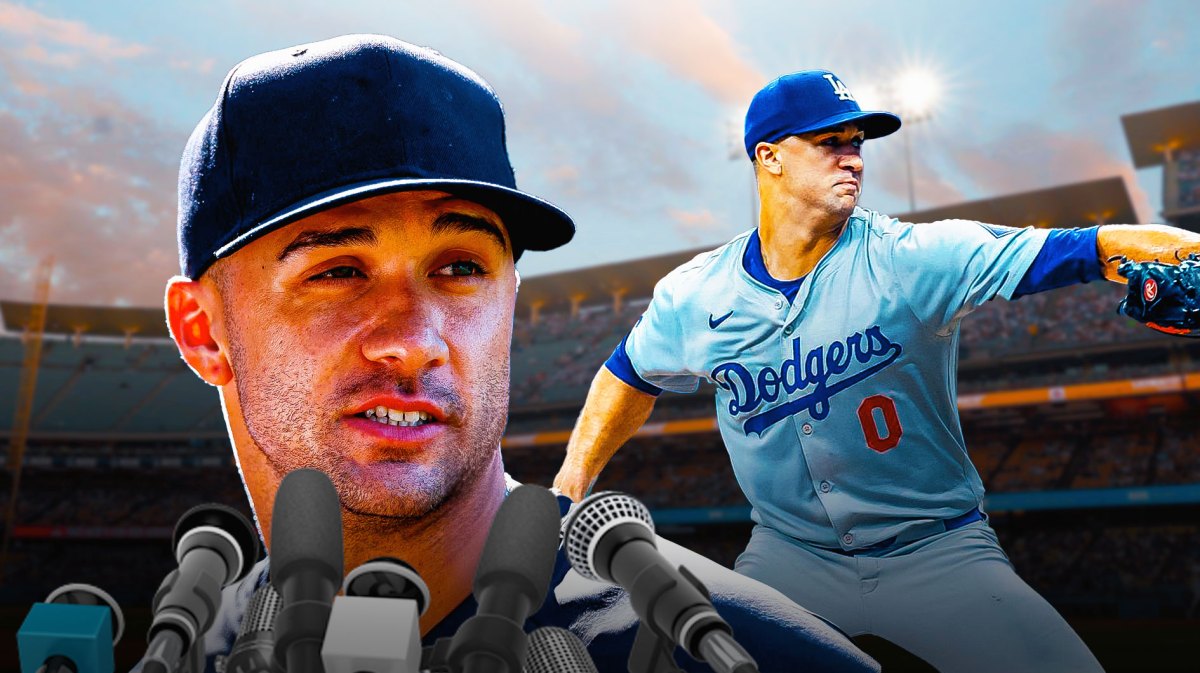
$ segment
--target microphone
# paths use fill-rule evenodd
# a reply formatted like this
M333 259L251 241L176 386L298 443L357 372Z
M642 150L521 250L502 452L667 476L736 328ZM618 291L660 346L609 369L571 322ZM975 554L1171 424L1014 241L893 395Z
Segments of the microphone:
M464 673L520 673L528 645L524 624L529 615L541 606L548 592L556 558L560 523L559 509L555 497L544 487L522 485L513 490L500 506L487 538L473 584L473 593L478 604L477 613L463 624L452 638L448 655L451 670Z
M43 603L35 603L17 633L21 673L112 673L114 669L113 647L121 638L125 627L123 613L114 599L98 587L86 584L68 584L53 590Z
M524 673L597 673L597 669L581 640L569 630L560 627L547 626L536 629L529 634L529 647L524 669Z
M348 574L343 584L345 595L335 598L321 653L326 673L355 673L361 671L376 673L418 673L422 655L419 619L431 601L429 589L414 569L399 559L381 556L363 564Z
M240 627L238 635L228 655L217 659L216 666L218 673L271 673L272 658L275 644L274 625L280 606L280 598L274 588L268 583L257 589L253 595Z
M148 633L149 646L143 661L143 673L174 673L180 670L184 658L191 654L193 646L211 626L221 603L221 589L245 576L258 557L258 538L253 526L236 509L216 504L206 504L189 509L178 521L174 531L173 542L179 567L165 578L154 598L153 607L154 617Z
M281 598L281 607L275 623L274 666L289 673L323 673L321 647L328 624L333 600L342 580L344 560L341 506L336 490L328 476L315 469L298 469L286 475L279 486L274 503L271 528L271 583Z
M603 492L584 498L569 515L563 527L566 553L573 568L585 577L617 584L628 590L635 613L660 638L665 637L678 644L694 659L708 663L717 673L752 673L758 670L755 661L732 637L732 629L717 613L702 584L685 567L676 568L657 550L652 519L646 506L631 496L616 492Z

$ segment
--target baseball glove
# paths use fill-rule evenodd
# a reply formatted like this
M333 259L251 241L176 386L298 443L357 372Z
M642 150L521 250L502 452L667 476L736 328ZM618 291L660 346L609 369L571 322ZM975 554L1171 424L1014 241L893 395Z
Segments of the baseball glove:
M1122 260L1116 272L1128 281L1128 293L1118 306L1118 312L1163 333L1200 338L1200 255L1192 254L1176 263L1146 262L1135 262L1123 257L1110 258Z

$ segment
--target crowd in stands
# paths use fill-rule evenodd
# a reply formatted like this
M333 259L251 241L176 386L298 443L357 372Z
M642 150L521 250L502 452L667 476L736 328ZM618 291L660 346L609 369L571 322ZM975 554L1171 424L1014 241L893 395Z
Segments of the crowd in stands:
M53 589L68 583L87 583L100 587L111 595L126 609L132 607L149 608L155 593L165 576L176 566L169 536L158 539L119 539L115 540L61 539L15 539L11 545L4 583L0 588L0 604L26 604L43 600Z
M17 524L28 526L172 527L180 516L193 506L213 502L234 506L249 514L245 493L235 471L227 468L191 470L23 470L17 509Z
M1154 483L1170 484L1193 483L1200 480L1200 429L1193 423L1184 422L1176 425L1167 432L1163 432L1162 442L1156 455Z
M1196 617L1195 601L1200 595L1200 527L1193 522L1118 524L1103 525L1081 516L1077 523L1024 532L1009 531L1001 524L996 525L1001 542L1018 573L1032 586L1064 612L1092 617Z
M1199 430L1182 418L1170 421L1150 420L1143 429L1130 430L1128 425L1110 421L1061 423L1042 428L1012 428L1002 433L966 426L967 449L988 491L998 493L1067 489L1106 488L1200 482L1200 451L1197 444ZM732 473L724 445L716 432L635 438L617 452L601 474L595 489L627 491L643 499L653 508L735 506L747 504ZM550 484L565 455L562 445L509 449L505 454L506 469L521 482Z
M1104 280L1022 297L1014 301L995 300L987 303L961 320L960 362L968 364L1028 353L1068 353L1085 347L1168 338L1115 312L1126 288ZM594 306L574 317L564 312L546 312L536 326L523 317L515 320L512 377L512 399L515 407L543 405L558 402L581 402L594 375L639 316L645 302L627 304L618 314L607 306ZM1063 383L1062 372L1030 376L1013 373L966 379L963 392ZM1070 381L1094 381L1115 376L1107 365L1084 364L1067 374ZM1120 374L1126 377L1163 374L1164 366L1153 364L1122 367Z
M222 502L250 513L237 472L227 466L202 469L29 469L23 475L16 522L27 529L48 526L93 527L110 531L76 533L76 538L61 540L20 534L14 541L12 568L20 583L8 583L0 594L13 600L14 586L34 597L68 580L79 581L79 558L98 576L113 573L103 584L140 600L147 598L171 564L167 541L105 539L112 529L170 529L185 510L202 502ZM1196 450L1199 431L1189 416L1181 414L1124 421L1108 419L991 430L966 427L968 447L990 493L1186 483L1200 483L1200 451ZM1015 565L1041 590L1056 592L1056 605L1094 594L1110 602L1132 594L1186 585L1199 570L1179 563L1178 558L1200 559L1200 536L1194 521L1181 526L1116 525L1102 521L1051 529L1006 528L1002 515L998 527ZM723 445L716 432L637 438L616 453L595 488L626 491L645 501L654 510L691 507L743 507L747 504L735 480ZM519 481L549 485L562 462L563 446L539 446L505 450L505 469ZM726 535L724 526L700 526L691 533L681 528L668 535L723 563L731 564L745 543L747 528ZM1183 598L1158 601L1156 610L1186 612L1191 602ZM0 483L0 498L7 499L7 481ZM148 555L142 549L160 549Z
M1040 374L1032 367L1028 370L1019 370L1015 368L988 368L975 371L959 371L958 393L968 394L1053 386L1172 375L1184 371L1200 371L1200 363L1182 357L1178 363L1157 362L1145 364L1096 362L1075 366L1041 362Z
M645 308L645 303L625 304L620 312L614 312L611 307L594 307L573 317L566 313L550 312L534 326L529 320L517 319L514 323L511 394L515 407L567 401L579 401L596 372Z

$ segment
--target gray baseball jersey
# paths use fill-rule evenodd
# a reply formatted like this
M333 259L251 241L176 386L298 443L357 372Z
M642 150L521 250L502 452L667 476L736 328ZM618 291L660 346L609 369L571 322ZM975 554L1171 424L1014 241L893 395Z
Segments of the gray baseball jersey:
M956 407L956 373L959 319L993 297L1010 298L1047 238L1047 230L1010 228L957 220L912 225L857 207L837 242L800 285L793 300L752 276L742 264L748 245L758 245L756 229L677 268L659 282L650 305L623 345L636 375L653 386L680 392L695 391L701 378L716 384L716 417L738 481L752 505L754 520L799 540L830 548L862 549L893 538L910 539L945 530L942 521L969 512L980 504L985 490L967 454Z

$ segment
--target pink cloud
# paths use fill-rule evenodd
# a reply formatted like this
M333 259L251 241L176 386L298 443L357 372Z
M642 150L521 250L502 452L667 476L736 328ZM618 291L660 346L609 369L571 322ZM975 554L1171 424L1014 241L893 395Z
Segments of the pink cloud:
M505 106L510 138L521 138L524 145L538 147L538 155L550 158L551 169L532 172L533 181L527 185L520 156L513 156L519 184L532 191L549 186L548 197L563 196L574 202L602 203L613 216L640 216L645 215L635 197L652 187L677 192L692 189L697 182L685 163L661 148L691 148L691 142L678 130L656 122L630 94L637 68L629 54L613 52L610 38L592 19L587 24L596 30L583 31L550 14L545 4L536 0L518 0L515 5L462 0L496 44L502 45L522 63L515 75L512 68L487 69L488 63L465 62L492 82ZM573 172L562 172L563 158L568 160Z
M210 74L214 69L216 62L215 58L210 57L201 59L188 59L172 58L168 60L167 65L173 70L188 72L204 75Z
M939 206L966 200L962 190L943 177L943 172L934 165L928 153L914 150L912 157L912 177L917 209ZM876 183L882 189L903 200L903 210L908 211L908 170L898 137L890 146L883 166L876 167L875 162L867 162L864 173L864 188L871 191Z
M151 306L160 305L164 281L178 270L174 236L176 179L179 150L187 134L168 130L136 109L84 87L61 85L48 78L34 95L18 89L9 99L10 109L0 111L0 286L3 298L28 300L32 291L31 274L39 259L52 254L56 261L52 301L64 303L95 303ZM29 81L34 76L0 52L0 65L14 80Z
M41 14L30 8L8 2L0 2L0 31L9 35L24 38L31 42L22 51L22 56L39 63L68 67L76 66L82 58L112 60L133 58L147 54L151 50L147 46L123 41L111 36L95 31L82 22L59 19ZM66 53L53 53L45 47L46 43L70 50Z
M602 113L615 113L619 106L618 96L611 86L611 78L605 76L586 42L588 35L551 15L539 0L516 0L504 3L482 2L467 0L467 4L486 25L487 29L499 35L504 45L515 52L526 62L542 85L561 91L569 91L570 105Z
M1117 157L1092 136L1066 133L1031 124L1013 127L988 145L968 150L960 149L951 154L950 159L959 166L963 174L979 186L984 195L1005 194L1118 175L1122 176L1130 192L1135 211L1141 221L1149 221L1152 211L1148 197L1138 184L1132 166L1125 160Z
M1174 86L1174 82L1162 82L1159 73L1147 61L1151 15L1141 5L1120 0L1094 0L1093 2L1067 5L1061 16L1060 30L1051 31L1052 47L1048 52L1057 56L1062 68L1056 89L1075 105L1095 106L1106 105L1125 105L1130 100L1150 96L1161 83Z
M744 106L767 79L742 55L744 51L728 31L690 0L663 0L653 3L621 2L620 12L612 23L613 32L629 47L657 61L675 75L698 84L714 98L725 103Z
M708 208L704 208L690 211L676 208L667 208L666 213L668 218L674 222L675 228L683 237L693 244L697 244L712 239L712 234L721 230L722 225Z
M544 179L555 188L556 193L564 195L579 195L580 169L574 164L561 164L549 168L543 172Z

